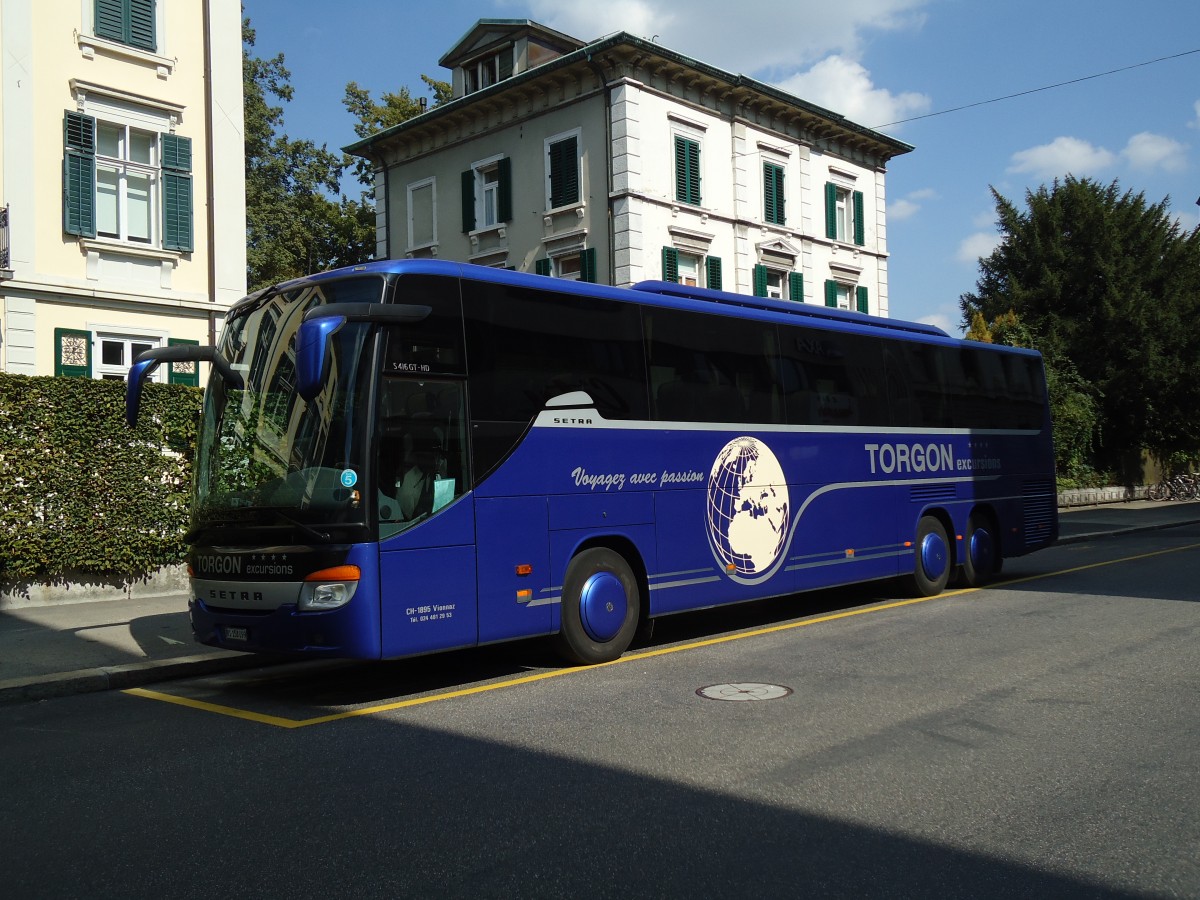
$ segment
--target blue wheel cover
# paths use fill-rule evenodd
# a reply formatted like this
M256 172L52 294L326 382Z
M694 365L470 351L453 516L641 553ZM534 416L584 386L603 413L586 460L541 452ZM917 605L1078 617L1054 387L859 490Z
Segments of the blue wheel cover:
M933 581L937 581L946 570L948 562L948 555L946 543L940 535L932 533L924 536L920 549L920 559L922 568L926 575Z
M986 573L993 569L994 549L992 537L986 529L979 528L972 533L969 550L972 562L977 571Z
M599 572L590 576L584 584L580 596L580 616L582 624L589 637L598 642L607 642L615 637L624 623L628 607L628 601L622 581L612 572Z

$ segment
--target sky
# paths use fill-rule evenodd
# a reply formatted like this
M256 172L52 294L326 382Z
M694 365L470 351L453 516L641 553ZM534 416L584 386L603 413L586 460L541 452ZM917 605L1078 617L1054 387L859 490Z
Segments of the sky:
M334 21L327 0L241 0L257 36L252 54L266 59L282 52L295 92L283 115L287 134L336 149L354 141L353 120L341 103L346 83L353 80L376 96L406 86L415 97L425 93L421 75L450 80L436 61L482 18L527 18L586 41L624 30L727 71L746 74L911 144L916 149L889 162L886 179L891 317L926 322L960 334L959 296L976 288L981 258L998 244L993 189L1023 208L1026 192L1070 174L1120 186L1155 203L1168 199L1170 212L1186 230L1200 225L1200 8L1195 0L854 0L832 3L827 0L688 0L446 0L420 5L399 0L339 0Z

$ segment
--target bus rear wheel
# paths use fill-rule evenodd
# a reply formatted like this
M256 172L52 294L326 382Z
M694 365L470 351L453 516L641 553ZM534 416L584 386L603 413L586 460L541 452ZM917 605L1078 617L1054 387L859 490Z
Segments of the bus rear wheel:
M936 517L927 515L920 519L914 544L915 556L915 569L913 574L907 578L907 585L916 596L935 596L945 589L951 573L951 554L946 531L940 520Z
M570 662L588 665L616 660L628 648L638 629L641 599L637 578L623 556L608 548L596 547L584 550L574 557L568 566L563 587L561 609L561 626L555 640L557 652Z
M990 518L984 514L974 513L969 518L965 537L960 581L964 587L979 587L990 581L999 570L999 552L993 527Z

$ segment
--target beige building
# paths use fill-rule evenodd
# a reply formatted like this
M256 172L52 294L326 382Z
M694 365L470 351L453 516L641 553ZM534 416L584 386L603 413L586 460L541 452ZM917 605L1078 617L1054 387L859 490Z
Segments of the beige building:
M587 43L526 20L481 19L439 62L452 71L453 101L346 148L374 164L379 258L438 257L617 285L660 279L888 315L885 168L890 159L913 148L744 75L731 74L642 38L620 33Z
M23 374L123 378L134 356L143 349L181 343L211 344L229 306L245 293L246 273L241 14L239 0L0 0L0 208L0 370ZM153 378L198 384L196 363L160 367Z

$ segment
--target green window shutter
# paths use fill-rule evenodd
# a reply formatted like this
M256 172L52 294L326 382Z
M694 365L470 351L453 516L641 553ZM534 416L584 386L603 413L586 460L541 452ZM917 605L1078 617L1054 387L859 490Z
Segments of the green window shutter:
M181 384L199 387L199 363L193 359L188 361L171 362L168 374L168 383L175 384ZM168 339L168 346L190 345L195 346L199 344L197 340L179 339Z
M191 139L172 134L162 134L161 139L163 174L163 249L191 252L194 248L193 225L193 188L191 172L192 156Z
M825 280L825 302L827 307L836 308L838 304L837 297L837 282L832 280Z
M462 233L468 233L475 229L475 197L474 193L475 181L475 170L466 170L461 173L461 195Z
M706 285L709 289L718 290L722 290L722 266L720 257L710 256L706 260Z
M857 311L863 313L869 313L868 294L868 288L864 286L857 286L856 291Z
M768 268L763 265L759 264L754 266L753 271L753 292L754 296L763 297L767 297Z
M673 247L664 246L662 249L662 276L664 281L674 282L678 283L678 250Z
M580 281L591 283L596 283L597 279L596 264L596 248L587 248L580 253Z
M133 46L152 52L156 51L155 20L155 0L128 0L129 6L129 29L127 43Z
M579 198L579 180L577 142L575 136L550 145L549 153L550 177L551 184L550 199L551 209L578 202Z
M545 276L551 276L551 260L548 258L540 258L535 261L535 274Z
M509 78L513 75L514 67L514 49L511 45L500 50L498 56L498 79L501 80Z
M127 42L128 26L128 13L129 9L127 0L95 0L94 9L94 32L96 36L120 42Z
M94 32L96 36L116 41L152 52L156 52L155 15L155 0L94 0Z
M826 182L825 189L826 236L830 239L837 239L837 188L835 184L831 182Z
M791 272L789 275L789 297L791 301L804 302L803 274L799 272Z
M55 361L55 376L91 378L92 341L90 332L63 328L54 328Z
M694 205L699 205L701 201L700 180L700 146L698 142L676 135L675 140L676 197L677 201Z
M862 192L855 191L852 196L853 202L853 227L854 231L853 238L855 244L861 246L865 245L865 233L864 196Z
M95 237L95 121L93 117L75 112L66 112L64 118L64 173L63 196L64 200L63 227L65 233L89 237Z
M502 222L509 222L513 219L512 206L512 160L507 156L498 161L498 219Z
M769 223L776 224L785 224L784 171L782 167L771 163L764 163L763 175L764 179L764 220Z

